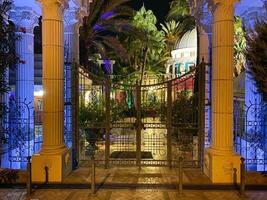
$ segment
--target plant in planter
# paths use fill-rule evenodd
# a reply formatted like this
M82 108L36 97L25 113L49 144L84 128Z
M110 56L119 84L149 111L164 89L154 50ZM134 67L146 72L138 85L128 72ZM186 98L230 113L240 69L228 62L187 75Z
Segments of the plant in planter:
M79 125L80 123L82 137L87 141L89 145L87 147L88 155L92 156L94 155L94 151L97 150L96 142L103 139L104 133L104 127L105 119L104 110L99 106L95 104L91 103L87 104L88 105L83 104L80 106L79 113Z

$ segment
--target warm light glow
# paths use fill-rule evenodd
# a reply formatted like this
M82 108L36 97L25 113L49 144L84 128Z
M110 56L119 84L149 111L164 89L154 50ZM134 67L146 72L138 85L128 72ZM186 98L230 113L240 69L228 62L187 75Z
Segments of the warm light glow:
M34 94L35 97L42 97L44 93L43 90L39 90L41 91L35 91Z

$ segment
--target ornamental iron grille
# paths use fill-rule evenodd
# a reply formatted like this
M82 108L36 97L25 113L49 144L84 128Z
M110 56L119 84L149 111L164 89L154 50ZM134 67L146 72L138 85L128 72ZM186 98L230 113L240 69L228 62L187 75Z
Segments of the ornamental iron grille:
M73 73L72 69L74 65L70 63L65 62L64 75L65 78L64 83L64 141L67 147L70 148L72 147L72 75Z
M103 80L98 79L93 82L91 81L92 79L88 73L86 73L84 69L80 68L79 71L79 124L80 129L79 145L79 160L89 160L94 154L95 160L103 160L105 151L105 131L106 123L105 114L106 110L105 105L105 89Z
M34 115L30 112L33 112L33 108L31 108L31 102L27 102L27 100L21 101L17 101L13 98L9 98L9 105L5 104L3 112L2 124L5 128L3 129L2 138L4 142L2 142L2 146L4 150L2 153L2 155L8 154L8 160L2 160L2 164L6 164L6 162L10 162L10 167L16 167L11 165L14 163L24 163L26 167L27 157L32 155L34 151L35 140L34 127ZM20 166L16 166L19 168L23 168L23 164Z
M79 79L79 99L80 108L79 112L80 132L80 161L87 161L85 163L94 158L97 164L113 165L162 166L174 166L178 165L178 158L183 155L187 167L200 167L200 158L199 141L202 136L198 130L197 111L198 101L195 97L196 74L194 69L187 73L177 78L169 80L165 80L161 77L148 81L148 85L133 84L128 82L120 82L112 80L113 77L105 79L97 77L89 72L81 68Z
M244 123L244 126L238 127L235 131L235 144L237 152L241 154L245 159L245 163L247 171L267 171L267 107L266 103L262 102L258 103L255 99L255 102L245 106L243 108L239 113L240 117L240 121ZM243 120L241 119L243 114Z

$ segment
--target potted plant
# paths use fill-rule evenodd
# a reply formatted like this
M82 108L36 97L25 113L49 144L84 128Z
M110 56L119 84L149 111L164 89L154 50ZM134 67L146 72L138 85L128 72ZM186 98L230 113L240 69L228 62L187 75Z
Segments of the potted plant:
M87 149L88 155L93 155L95 150L97 150L96 142L103 139L104 134L104 130L105 118L104 111L98 106L92 103L87 103L89 104L82 104L79 109L79 122L81 129L82 136L88 143Z

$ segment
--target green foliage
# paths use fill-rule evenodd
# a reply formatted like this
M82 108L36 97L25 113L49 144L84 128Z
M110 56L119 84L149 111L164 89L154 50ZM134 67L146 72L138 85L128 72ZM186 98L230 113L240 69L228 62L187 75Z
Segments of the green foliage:
M164 34L162 31L158 30L156 26L157 20L155 16L151 10L146 10L144 5L140 10L136 12L132 22L134 27L140 30L143 34L143 38L135 38L131 41L130 48L132 49L131 54L133 58L135 69L140 69L141 79L140 83L146 70L152 70L157 66L158 68L161 59L163 50L165 47Z
M169 56L171 56L170 54L173 49L174 49L177 44L177 43L188 30L189 30L187 26L184 24L178 21L178 22L174 20L170 20L172 21L168 21L163 24L161 24L162 29L164 33L166 44L167 45L166 50L169 54Z
M168 15L167 14L167 19L168 21L173 20L182 24L183 24L184 28L187 28L188 31L193 29L195 26L195 21L194 17L190 15L190 11L189 0L173 0L170 5L170 9Z
M0 2L0 94L6 93L8 90L8 84L5 79L5 74L7 70L9 67L13 67L18 63L19 59L17 55L16 56L15 45L15 40L18 39L15 34L15 27L9 24L7 20L7 16L6 16L8 12L11 8L12 1L10 0L6 0L2 2Z
M168 14L167 19L170 20L182 21L184 17L185 16L189 15L190 11L189 1L187 0L173 0L170 5L170 10Z
M235 17L235 21L234 28L235 32L234 39L234 76L238 76L245 68L246 56L245 58L246 44L245 31L243 27L242 19L239 17Z
M112 99L111 106L111 118L113 122L116 121L118 121L123 118L128 116L127 113L128 108L126 103L123 101L124 102L120 102L113 100Z
M195 96L191 95L185 91L178 93L177 94L176 100L173 102L172 113L173 123L177 124L182 123L192 123L196 114Z
M115 52L122 60L128 59L128 55L126 50L123 46L118 37L121 33L126 32L131 30L130 20L133 13L132 9L126 4L130 1L128 0L98 0L91 3L90 8L89 16L85 17L83 21L83 25L80 30L81 42L80 40L81 56L81 63L88 67L88 60L89 56L96 53L101 54L102 59L107 59L110 51Z
M188 0L173 0L170 5L170 9L168 14L167 17L167 21L163 24L161 24L162 29L164 33L165 38L167 47L165 51L170 58L171 56L171 51L175 48L177 44L185 33L195 28L195 21L194 17L190 15L190 9Z
M250 32L246 37L247 41L247 49L246 54L249 70L249 71L254 79L255 79L258 90L264 95L265 100L267 100L267 83L266 79L267 75L267 27L267 21L265 20L260 20L262 21L258 21L255 25L255 30Z
M87 123L93 123L104 122L105 118L105 116L103 112L99 107L100 106L96 106L95 103L90 103L86 104L82 104L79 109L79 122L81 125L85 125Z

